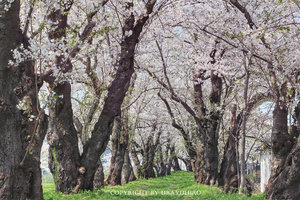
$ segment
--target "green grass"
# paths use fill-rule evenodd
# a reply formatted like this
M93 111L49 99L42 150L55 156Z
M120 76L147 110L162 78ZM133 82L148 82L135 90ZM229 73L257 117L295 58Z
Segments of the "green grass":
M105 200L134 199L138 200L143 199L156 199L154 200L163 199L170 200L189 199L194 200L198 199L205 200L246 200L250 199L259 200L264 200L265 198L262 194L256 195L251 196L253 197L242 196L235 194L223 194L221 190L215 187L211 187L204 185L196 184L193 179L193 174L190 172L182 172L184 171L174 173L170 176L163 177L145 180L135 181L125 185L119 186L108 186L102 189L98 189L93 191L86 191L75 194L67 195L59 193L55 191L55 187L53 182L43 183L44 195L45 200L66 200L70 199L75 200L83 200L101 199Z
M45 183L52 182L50 183L54 182L52 174L48 174L46 175L42 175L42 182Z

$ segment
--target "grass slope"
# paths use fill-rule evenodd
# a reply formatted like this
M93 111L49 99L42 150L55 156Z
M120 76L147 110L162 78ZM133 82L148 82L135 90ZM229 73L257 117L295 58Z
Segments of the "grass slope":
M247 199L263 200L265 199L263 195L255 195L251 197L242 196L235 194L223 194L221 190L215 187L211 187L204 185L196 184L193 179L193 174L190 172L186 172L183 171L174 173L170 176L163 177L137 181L131 182L128 184L120 186L108 186L102 189L98 189L91 192L92 191L81 192L77 194L66 195L56 192L55 189L54 183L43 183L44 195L45 200L66 200L70 199L75 200L86 200L101 199L105 200L134 199L138 200L143 199L156 199L154 200L162 199L173 200L186 199L197 200L195 199L208 200L249 200Z

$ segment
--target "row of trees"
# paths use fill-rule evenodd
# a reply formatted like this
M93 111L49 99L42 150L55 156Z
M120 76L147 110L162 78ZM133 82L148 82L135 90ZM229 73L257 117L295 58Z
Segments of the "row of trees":
M171 169L180 170L178 159L186 163L186 169L194 172L195 181L204 184L222 186L226 192L239 189L241 193L246 189L245 164L253 147L262 150L262 146L272 149L272 172L266 192L269 199L299 199L299 188L299 102L299 1L261 1L223 0L202 2L194 0L130 1L109 0L97 1L61 0L57 1L39 0L21 2L2 0L0 4L0 89L0 199L43 199L41 183L40 154L45 136L49 144L49 167L54 178L57 191L68 193L91 189L108 184L116 185L135 180L131 158L135 166L137 178L146 178L170 174ZM271 130L265 120L259 128L256 120L252 128L252 120L263 117L255 110L265 102L274 102L273 120L270 141L266 140L264 134ZM104 180L101 156L108 146L109 140L112 153L109 174ZM251 137L255 139L247 154L247 142Z

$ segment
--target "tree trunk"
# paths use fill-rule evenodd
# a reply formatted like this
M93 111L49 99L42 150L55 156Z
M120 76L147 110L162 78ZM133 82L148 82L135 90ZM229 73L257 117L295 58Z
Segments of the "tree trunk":
M151 162L150 158L149 160L145 160L145 163L143 159L143 161L141 173L141 177L145 179L151 178L155 178L155 174L154 169L153 162Z
M189 158L185 159L181 158L178 158L183 161L186 167L186 171L193 172L193 169L191 161Z
M210 127L208 131L208 134L206 134L206 140L203 141L203 147L204 145L203 152L203 175L202 179L200 183L209 185L213 185L217 184L218 180L218 155L219 157L218 150L218 135L217 131L218 127L218 121L220 120L218 115L215 115L211 117L212 122L208 124Z
M169 136L167 140L166 155L166 163L167 161L166 170L166 175L170 175L171 173L172 165L173 157L172 152L172 148L170 142L170 138Z
M49 167L54 179L56 187L56 190L65 193L70 193L72 189L76 186L78 173L79 163L79 154L77 132L74 126L73 119L73 113L71 101L71 85L67 82L62 83L64 84L58 85L55 89L56 93L63 96L56 99L56 102L54 102L54 107L50 108L50 117L49 124L50 132L48 133L49 151Z
M297 127L297 135L293 137L293 136L288 133L287 119L288 113L287 108L285 104L277 101L273 113L273 124L271 140L272 141L271 170L271 176L267 185L266 190L267 197L270 199L287 199L296 200L300 198L300 137L298 137L300 129L299 128L299 112L296 119Z
M179 165L178 157L176 156L175 147L176 146L172 146L171 149L171 155L173 159L173 167L174 171L181 171L181 169Z
M166 165L164 161L164 157L162 152L161 145L159 145L158 148L157 155L158 153L159 161L159 167L160 165L158 172L157 171L157 176L163 176L167 175L167 169ZM166 157L167 159L168 157L168 152L167 150Z
M237 158L237 148L236 150L237 145L236 144L238 136L238 127L241 120L241 119L240 115L236 116L237 106L235 103L231 108L230 112L231 122L229 133L224 150L223 158L222 160L220 172L220 176L219 183L223 188L226 193L233 190L237 191L238 185L238 178L237 174L238 172L237 165L238 167Z
M102 163L101 158L99 158L98 163L99 166L98 167L94 177L94 181L93 184L95 188L100 188L104 186L104 176Z
M132 147L131 153L132 159L134 163L136 169L137 177L140 178L141 178L141 164L138 158L137 152L136 149L132 143L132 145L131 149Z
M248 108L248 89L249 85L250 73L247 66L246 59L244 64L245 66L246 76L244 90L244 96L243 94L244 101L244 108L242 124L241 144L241 154L240 158L241 164L240 181L239 190L239 194L241 194L245 193L246 183L245 171L246 167L246 161L245 157L246 151L245 153L246 143L246 130L247 118L246 111Z
M105 181L104 181L106 185L110 184L111 180L112 173L115 171L115 166L118 150L118 146L119 141L118 141L120 137L121 127L120 117L116 117L114 120L113 128L112 132L111 141L112 148L111 149L111 153L110 166L109 173L105 179Z
M49 161L48 159L49 168L53 176L56 186L56 190L65 193L70 193L77 183L77 179L84 170L85 169L80 169L79 162L78 134L74 126L72 105L71 98L71 84L67 81L61 82L56 85L55 80L58 78L53 76L52 71L50 71L43 76L44 81L48 82L57 96L54 96L49 111L50 118L49 123L49 128L50 130L47 136L49 144ZM51 27L48 31L48 36L50 40L60 40L66 37L68 25L68 14L74 2L70 2L67 4L61 4L58 8L53 8L48 14L47 19L52 22ZM73 67L70 58L74 58L80 49L77 47L74 49L69 49L70 52L69 57L62 55L56 56L55 61L55 65L63 74L71 71ZM82 42L85 39L79 38Z
M105 180L106 184L117 185L121 185L122 171L123 166L124 162L125 151L126 151L128 144L128 139L127 128L124 126L127 126L127 122L122 121L121 117L116 117L114 123L114 129L111 140L112 144L112 155L110 168L110 172L106 181Z
M174 156L173 161L174 165L173 169L174 167L174 171L181 171L180 164L179 166L179 161L177 156Z
M133 168L131 164L129 153L129 152L127 149L125 153L123 168L122 171L122 184L126 184L131 181L135 181L136 179L135 175L134 174Z
M147 14L141 15L135 22L133 14L127 17L123 29L123 39L121 43L121 48L120 57L117 63L118 67L116 75L108 91L107 97L104 103L103 109L92 133L91 139L85 144L80 163L85 169L83 180L79 181L84 184L80 187L83 189L93 189L93 180L95 172L97 168L97 159L105 150L111 134L114 118L121 114L121 105L128 90L131 78L134 71L134 61L135 47L139 41L139 37L142 31L144 26L153 10L156 0L149 0L146 4L145 10ZM131 35L127 37L127 31L132 31ZM126 29L129 27L130 30L124 30L126 25Z
M193 161L192 159L193 166L194 178L197 183L201 183L203 179L203 151L201 146L200 141L197 141L196 148L196 155L194 159Z
M128 128L129 118L128 110L129 108L131 91L134 89L134 84L136 79L136 75L133 75L129 88L129 93L128 91L127 96L122 104L126 106L126 108L122 110L121 117L116 117L114 121L114 125L113 132L111 139L112 145L112 155L110 168L110 172L106 181L106 184L117 185L121 185L122 181L122 171L125 158L125 156L129 143L129 126Z
M112 131L112 127L115 116L120 115L120 107L123 101L125 94L128 89L129 83L132 75L134 71L133 66L133 61L134 47L130 47L128 52L128 44L122 44L123 47L121 52L123 52L119 63L123 64L119 68L116 77L108 91L108 95L105 101L103 109L97 122L92 133L92 138L85 144L83 154L81 158L81 166L83 166L87 169L84 178L84 182L83 189L92 189L94 185L92 185L94 174L97 168L96 167L97 159L105 150L110 136ZM128 43L131 41L127 41Z
M34 73L30 68L31 62L20 63L17 67L13 66L8 66L8 60L12 60L11 50L15 49L21 42L26 42L26 38L23 38L19 27L19 18L20 0L15 0L11 5L8 11L5 11L4 6L11 3L4 1L0 2L0 131L0 199L43 199L43 195L41 183L40 156L40 152L44 137L47 130L47 116L42 112L37 120L30 121L28 116L34 115L37 119L38 116L35 90L40 88L35 88ZM26 102L27 106L26 110L22 111L17 108L18 100L23 98L27 100ZM26 49L26 44L23 45Z
M211 90L209 100L210 98L211 109L209 114L205 114L205 109L202 101L202 89L199 84L195 85L195 91L196 100L198 100L198 107L200 119L198 123L199 129L199 137L201 147L199 151L199 144L198 146L196 163L195 164L197 181L203 184L212 185L218 184L218 158L219 154L218 151L219 125L221 118L220 112L217 108L221 105L222 84L222 78L217 75L214 71L211 71L210 77L211 81ZM210 55L213 60L211 63L214 64L215 62L215 50ZM204 161L198 160L202 158ZM203 169L199 168L203 167Z
M19 79L18 74L14 74L14 70L12 68L8 68L8 60L12 58L11 51L17 47L18 43L19 19L19 13L20 3L18 0L13 2L9 11L5 11L4 6L9 2L5 1L0 2L0 159L0 199L24 199L26 198L25 175L23 170L20 165L24 152L20 135L22 129L20 112L16 106L18 104L17 99L13 91L15 87L17 87Z
M166 169L166 174L164 175L171 175L172 163L173 159L170 155L169 157Z
M161 137L162 131L160 130L158 130L155 140L154 137L155 131L157 127L156 122L152 125L152 132L150 136L148 138L143 150L142 151L143 159L141 169L141 176L146 179L151 178L155 178L154 165L154 160L156 152L160 144L159 145L160 139L160 135Z
M156 171L157 171L157 175L158 177L165 176L166 174L166 167L163 156L161 145L159 145L157 149L158 149L156 153L158 159L157 162L157 167L155 167Z
M148 142L146 145L145 150L143 157L143 159L141 169L141 174L142 178L146 179L151 178L155 178L154 165L155 150L155 146L152 144Z
M42 180L42 175L40 165L40 157L42 145L48 129L48 118L43 112L40 116L37 128L34 130L35 125L36 121L29 122L26 124L30 125L27 130L27 134L30 133L27 136L28 140L24 139L24 143L26 144L26 149L28 152L27 156L24 155L23 160L25 156L25 158L23 166L24 168L26 179L26 184L28 188L28 193L27 198L32 199L37 199L35 200L43 199ZM29 140L28 139L32 137L32 134L34 134L33 138Z

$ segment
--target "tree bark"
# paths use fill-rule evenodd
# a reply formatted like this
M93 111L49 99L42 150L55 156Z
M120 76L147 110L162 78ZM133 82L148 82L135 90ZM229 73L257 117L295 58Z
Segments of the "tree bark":
M16 106L18 102L16 96L13 92L14 88L17 87L19 79L18 75L14 74L14 70L8 66L9 59L12 59L11 51L17 47L18 43L19 19L20 1L14 1L9 11L5 11L4 7L8 2L3 0L0 4L0 159L0 199L25 199L26 195L25 180L25 175L23 169L19 166L25 151L22 147L22 143L20 133L22 129L20 112Z
M139 37L142 31L144 26L153 10L156 0L149 0L146 4L145 9L146 13L141 15L135 22L133 15L130 15L125 21L123 29L123 39L121 43L121 47L120 58L117 63L118 67L116 75L108 91L107 97L104 103L103 109L92 133L91 139L85 145L80 161L81 166L85 168L84 176L82 182L83 182L82 189L93 189L93 180L95 172L97 168L97 159L105 150L111 134L114 118L121 114L121 105L128 90L130 83L130 81L134 71L134 61L135 47L139 41ZM127 31L133 31L130 36L125 35Z
M100 188L104 186L104 176L102 163L101 158L98 161L98 166L99 164L97 171L95 173L93 184L95 188Z
M167 153L166 159L167 157L167 159L166 174L164 175L171 175L172 163L173 159L171 151L171 148L169 144L167 147L166 155ZM170 153L168 156L168 152L170 151Z
M106 181L105 180L106 184L117 185L121 185L122 171L123 166L124 162L125 153L128 146L128 137L127 128L124 127L127 126L127 122L122 121L121 117L116 117L114 123L114 129L111 140L112 144L112 155L110 168L110 172Z
M164 175L169 175L171 174L171 170L173 166L172 161L173 163L173 157L174 155L172 153L172 148L170 142L170 138L169 136L167 140L166 151L166 163L167 161L166 168L166 174Z
M287 119L288 113L286 105L283 102L277 101L273 113L273 124L271 140L272 141L271 170L271 176L267 185L266 190L267 198L272 199L288 199L295 200L300 198L300 140L298 136L300 131L299 126L299 112L296 119L297 127L296 125L297 134L293 136L288 133Z
M84 169L80 170L79 161L78 134L75 128L73 117L73 112L71 98L71 84L67 81L62 82L55 85L54 84L57 77L53 77L53 70L43 75L43 80L49 83L52 87L56 95L55 95L50 103L51 105L49 112L50 117L49 124L49 132L47 136L49 144L49 168L53 176L56 186L56 190L65 193L69 193L76 187L78 176L80 176ZM68 4L62 4L57 8L53 8L47 16L52 23L50 30L49 28L48 37L52 40L59 40L66 37L68 25L68 14L72 7L73 3L71 0ZM65 55L56 56L55 63L56 67L63 73L69 72L73 67L70 58L74 58L80 49L81 48L75 47L69 50L70 54L68 59ZM85 40L85 38L80 37L81 42ZM88 35L85 31L81 35Z
M231 108L230 113L231 119L231 123L228 137L224 148L224 152L220 170L220 176L219 183L223 188L223 189L226 193L230 191L237 191L238 185L238 171L237 167L239 163L237 161L237 145L236 145L239 133L239 127L238 127L241 121L241 116L236 114L237 109L237 105L235 103Z
M111 180L112 173L115 171L117 155L118 153L119 141L121 129L121 124L120 117L116 116L118 117L115 117L113 127L112 133L110 141L111 141L112 148L111 149L111 153L110 166L109 173L105 179L105 181L104 181L106 185L110 184Z
M126 105L126 108L122 110L121 115L120 117L116 117L114 121L114 125L113 132L111 139L112 145L112 155L110 168L110 172L107 178L106 183L106 184L117 185L121 185L122 179L122 172L125 156L125 154L129 144L129 129L128 125L129 121L129 117L128 110L130 105L129 104L131 92L134 88L135 78L136 80L136 74L135 76L134 74L129 87L129 91L122 105Z
M131 151L132 160L133 160L136 170L137 177L140 178L141 178L141 164L138 158L137 151L135 147L134 148L134 144L132 144Z
M154 143L153 142L153 138L151 135L148 139L147 143L145 145L145 149L142 151L144 151L142 163L141 170L141 177L145 179L151 178L155 178L154 165L154 160L156 147Z
M202 146L200 142L201 141L197 141L196 146L196 152L197 152L195 157L193 161L192 159L193 166L194 178L197 183L201 183L203 180L203 161L203 153Z
M126 184L131 181L135 181L136 179L131 162L129 154L129 152L127 149L125 152L124 162L122 172L122 179L121 183L124 184Z
M179 161L177 157L178 156L174 156L173 161L174 165L173 169L174 167L174 171L181 171L180 164L179 166Z
M203 178L201 182L200 183L209 185L213 185L217 183L218 175L218 140L216 134L217 127L218 125L217 123L213 123L212 126L213 126L210 132L207 136L207 141L203 141L205 142L203 152L204 152L203 157L204 161L203 162Z
M175 172L176 171L181 171L181 168L180 168L178 159L176 155L175 148L175 146L172 146L170 150L170 155L172 158L172 166Z
M188 171L192 172L193 170L192 164L190 159L184 159L183 162L185 163L186 167L186 171Z
M246 58L244 62L245 67L246 75L244 90L244 96L243 94L244 102L244 108L245 112L243 112L242 128L241 141L241 154L240 158L241 164L240 181L239 190L239 194L241 194L245 193L246 183L245 171L246 167L246 161L245 157L246 151L245 153L246 143L246 133L247 115L246 111L248 108L248 91L250 75L246 61Z
M212 87L210 95L210 102L212 106L212 109L210 113L207 118L203 120L206 128L203 131L203 123L199 124L200 134L200 140L202 148L200 152L197 152L197 154L203 154L203 165L202 180L198 180L201 184L213 185L218 184L218 144L219 132L218 134L220 119L221 121L220 111L218 111L216 107L220 106L221 101L222 87L222 79L212 71L210 77L211 75L211 83ZM212 64L214 61L214 56L210 56L213 58Z
M159 177L167 175L166 174L166 165L164 161L162 150L162 148L160 144L159 144L158 148L156 149L158 149L156 153L157 157L157 164L155 168L157 173L158 178ZM166 156L168 156L168 152L167 150Z
M42 111L38 112L38 108L36 91L39 91L40 83L35 83L33 67L33 63L27 62L19 63L18 66L8 66L8 60L13 60L11 50L15 49L19 44L24 43L24 47L27 48L26 38L22 36L19 24L19 17L20 1L16 0L12 4L8 11L4 11L4 6L11 3L4 1L0 2L0 158L0 199L43 199L43 195L41 183L40 154L41 147L47 130L47 117ZM26 110L19 110L16 106L21 99L26 99ZM34 115L36 120L30 120L28 116Z
M27 139L28 140L24 139L24 142L26 146L26 151L30 152L26 155L26 158L24 154L23 160L25 158L23 166L26 175L26 184L28 188L28 193L27 198L32 199L43 199L42 180L42 175L40 165L40 156L42 145L48 129L48 116L46 116L43 112L40 116L39 120L38 125L35 131L33 130L35 121L29 122L27 124L32 125L28 127L28 128L26 132L32 134L28 134L33 138L29 140L28 141L29 137L27 134ZM34 134L34 136L31 135Z
M48 133L49 151L49 167L54 179L56 187L56 190L65 193L70 193L72 189L76 186L78 173L79 163L79 154L77 132L74 126L73 117L72 119L73 113L71 101L71 86L68 82L64 82L56 87L55 90L58 95L62 95L62 97L58 97L54 103L53 101L54 106L50 108L50 117L49 124L50 132Z

